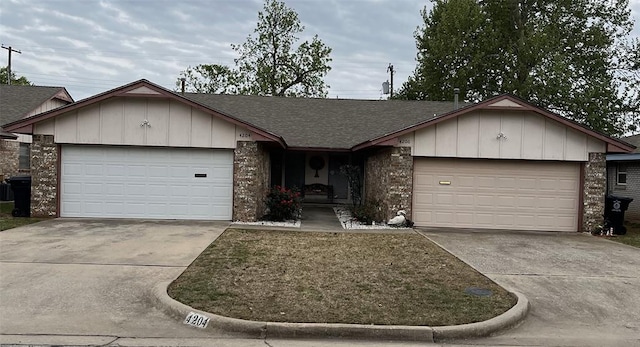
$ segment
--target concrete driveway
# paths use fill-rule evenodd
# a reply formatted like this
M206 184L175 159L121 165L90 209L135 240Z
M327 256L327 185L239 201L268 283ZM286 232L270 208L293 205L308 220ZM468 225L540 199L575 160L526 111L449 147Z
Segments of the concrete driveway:
M486 339L460 342L468 345L587 346L640 346L640 249L579 233L510 232L500 231L490 232L452 231L420 231L426 236L507 289L518 291L524 294L531 302L530 314L523 324L500 335Z
M191 338L212 336L177 322L155 309L149 300L149 292L157 283L175 278L213 241L225 230L229 223L170 221L130 221L58 219L0 232L0 339L0 343L15 343L28 340L32 343L95 344L109 343L119 338L154 337ZM228 333L220 332L219 337L231 337Z

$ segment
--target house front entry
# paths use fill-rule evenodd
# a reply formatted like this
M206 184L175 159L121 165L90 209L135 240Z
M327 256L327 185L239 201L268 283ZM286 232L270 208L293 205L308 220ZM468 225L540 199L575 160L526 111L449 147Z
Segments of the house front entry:
M318 152L286 151L280 155L276 153L277 159L272 154L272 162L281 162L285 165L272 165L272 185L276 185L283 181L286 187L299 189L304 196L305 202L326 203L343 203L349 201L349 190L347 177L341 172L340 167L351 163L351 158L350 154Z

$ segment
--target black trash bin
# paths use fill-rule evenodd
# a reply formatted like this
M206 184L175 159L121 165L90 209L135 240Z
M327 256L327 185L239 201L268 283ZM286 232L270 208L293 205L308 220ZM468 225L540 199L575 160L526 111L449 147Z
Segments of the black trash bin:
M12 201L13 199L13 193L9 185L10 184L8 184L4 182L0 182L0 201Z
M15 177L11 177L8 181L11 186L14 196L14 208L12 212L12 216L17 217L30 217L30 210L31 188L31 176L17 176Z
M622 235L626 234L626 228L624 225L624 220L625 211L628 209L629 205L633 200L632 198L614 196L612 195L607 195L605 202L605 219L609 222L609 226L614 228L613 232L618 235Z

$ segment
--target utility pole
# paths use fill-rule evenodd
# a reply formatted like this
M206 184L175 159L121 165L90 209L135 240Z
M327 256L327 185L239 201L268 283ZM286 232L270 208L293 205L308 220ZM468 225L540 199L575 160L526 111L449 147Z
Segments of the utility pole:
M12 52L18 52L16 53L21 54L21 50L16 50L9 46L8 47L3 44L0 48L7 49L8 51L8 57L7 76L7 84L11 86L11 70L12 62L11 58L12 56Z
M386 71L390 73L390 97L388 98L392 99L393 95L393 76L395 72L394 67L390 62Z

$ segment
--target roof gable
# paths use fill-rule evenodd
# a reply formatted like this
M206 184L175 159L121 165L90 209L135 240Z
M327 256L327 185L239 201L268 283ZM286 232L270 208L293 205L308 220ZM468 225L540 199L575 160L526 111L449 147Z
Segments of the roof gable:
M387 143L391 140L398 137L439 123L478 110L526 110L556 121L581 133L583 133L605 142L608 146L608 151L613 152L629 152L634 150L634 146L631 146L627 143L610 137L590 129L576 122L531 104L521 99L511 95L504 94L470 106L464 107L424 121L381 137L375 138L357 145L353 147L353 150L357 150L380 144Z
M34 124L66 113L72 111L97 104L105 100L116 97L156 97L165 98L178 101L197 108L211 115L222 119L234 124L245 127L261 136L264 139L279 142L284 146L284 143L280 137L245 121L217 111L202 105L196 102L143 79L93 96L54 110L9 123L5 127L8 131L21 132L31 132Z

